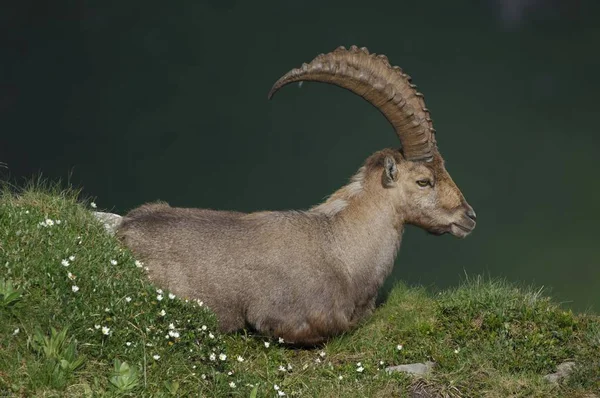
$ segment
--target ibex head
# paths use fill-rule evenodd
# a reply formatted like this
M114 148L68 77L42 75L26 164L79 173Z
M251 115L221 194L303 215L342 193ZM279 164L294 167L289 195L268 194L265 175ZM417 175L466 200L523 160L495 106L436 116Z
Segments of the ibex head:
M278 89L290 83L301 81L317 81L333 84L347 89L367 100L380 111L392 125L401 142L401 151L372 158L378 165L370 165L381 170L381 187L394 205L403 222L418 226L436 235L450 233L458 237L465 237L474 229L476 216L445 168L443 159L438 151L431 119L422 94L417 91L409 76L396 66L391 66L385 55L370 54L367 49L353 46L347 51L343 46L330 53L320 55L310 62L290 71L277 81L269 93L270 99Z

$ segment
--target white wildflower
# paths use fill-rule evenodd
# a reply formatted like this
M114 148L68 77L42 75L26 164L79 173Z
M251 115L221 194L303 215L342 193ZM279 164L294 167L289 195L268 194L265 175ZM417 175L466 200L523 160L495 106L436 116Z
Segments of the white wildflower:
M116 260L112 259L111 258L110 263L114 266L116 266L118 263Z
M75 285L72 286L72 290L73 292L77 292L79 291L79 287Z
M356 370L357 372L362 373L364 369L362 366L360 368L359 366Z
M196 301L198 305L198 306L202 307L204 303L201 300L197 299Z
M244 358L243 357L238 355L237 357L237 361L240 362L244 362Z
M29 214L29 210L27 210L26 209L25 214Z
M326 356L326 353L323 351L322 350L319 354L322 358Z
M281 391L276 392L278 393L278 396L285 396L286 394L286 393L280 390Z
M221 361L225 361L227 358L228 357L224 354L222 352L219 356L219 358Z
M174 298L175 300L176 295L172 293L169 293L168 295L169 299L173 300Z
M70 272L69 273L68 271L67 276L70 280L74 280L76 277L75 275Z
M107 307L103 310L106 312L110 312L110 308Z
M130 302L132 301L132 298L128 296L125 298L125 301L129 303Z
M156 354L154 356L153 354L153 359L157 361L160 359L160 355Z
M62 264L63 266L67 267L71 264L70 263L67 259L63 259L61 262L61 266Z
M214 339L215 336L211 333L209 333L209 337L210 339Z
M169 336L173 337L174 338L179 338L180 336L179 332L175 331L172 331L172 330L168 332Z
M216 359L216 355L215 353L211 353L209 357L209 358L211 361L215 361Z
M201 377L203 380L206 379L206 375L205 374L201 374Z
M72 261L76 260L75 259L75 257L76 256L73 255L69 256L69 260Z
M287 369L291 371L292 369L292 365L288 363L287 365Z
M229 383L229 385L231 388L235 388L236 386L235 381L234 383L233 381Z
M205 325L204 325L200 328L204 331L206 331L207 330L207 326Z
M55 221L57 225L60 225L61 224L61 220L57 220Z
M175 328L174 324L172 323L171 322L168 326L169 329L174 330Z
M278 369L278 370L282 372L286 372L287 370L284 366L280 365Z
M403 345L399 344L396 346L397 351L398 350L399 351L403 349Z
M20 330L20 328L17 328L13 331L12 335L15 336L18 334L19 334Z
M233 374L232 370L231 372L230 370L227 374L229 375L227 376L232 376Z
M337 379L342 380L343 378L343 376L341 375L337 377L339 378Z
M269 349L270 343L265 341L264 344L264 345L267 349L268 347Z
M161 295L163 294L163 290L159 288L159 289L156 290L157 293Z
M455 354L458 354L460 350L460 348L456 348L454 351Z
M276 383L274 386L274 390L278 391L280 388Z
M159 313L160 316L164 317L166 314L165 310L163 308Z
M94 329L100 329L101 327L101 325L97 324L96 323L94 327L96 328Z
M283 344L284 343L284 339L280 337L278 339L279 344Z
M131 346L131 344L133 343L129 342L124 343L127 345L125 346L129 346L127 347Z
M95 209L96 207L97 209L97 204L94 202L92 202L91 201L90 206Z
M135 266L139 268L142 268L144 263L138 260L135 260Z
M103 326L102 329L102 333L105 335L109 335L110 331L110 328L109 328L105 326Z
M158 294L156 298L158 301L162 301L163 297L163 296L159 294L159 296Z
M46 219L45 222L46 226L52 226L54 225L54 221L50 219Z
M383 366L384 365L384 361L382 360L380 360L379 363L379 365Z

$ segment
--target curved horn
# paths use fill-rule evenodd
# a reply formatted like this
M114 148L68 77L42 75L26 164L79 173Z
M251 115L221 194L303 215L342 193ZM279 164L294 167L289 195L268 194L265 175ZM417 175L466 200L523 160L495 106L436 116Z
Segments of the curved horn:
M402 144L402 152L407 160L418 161L431 161L436 148L435 131L422 95L411 82L411 78L396 66L391 66L385 55L370 54L365 47L359 48L353 45L348 51L342 46L327 54L320 54L309 63L304 63L301 68L293 69L279 79L273 86L268 95L269 100L280 88L290 83L300 81L315 81L333 84L347 89L367 100L380 111L392 125Z

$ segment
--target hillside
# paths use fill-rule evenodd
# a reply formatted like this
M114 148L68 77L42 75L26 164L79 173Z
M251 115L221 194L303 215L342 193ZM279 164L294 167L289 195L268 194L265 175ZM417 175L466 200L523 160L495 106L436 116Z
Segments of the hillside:
M249 333L222 335L216 331L216 319L202 303L176 296L146 282L144 265L138 261L91 215L91 203L79 200L77 193L39 184L17 191L5 188L0 199L0 396L243 396L388 397L421 390L423 396L478 397L592 397L600 395L600 318L593 314L575 314L553 302L542 290L479 277L467 278L459 288L434 293L422 287L396 286L377 313L356 330L313 349L301 349ZM434 361L433 371L423 376L385 371L386 366ZM576 364L570 376L553 384L542 377L555 371L558 365L568 360Z

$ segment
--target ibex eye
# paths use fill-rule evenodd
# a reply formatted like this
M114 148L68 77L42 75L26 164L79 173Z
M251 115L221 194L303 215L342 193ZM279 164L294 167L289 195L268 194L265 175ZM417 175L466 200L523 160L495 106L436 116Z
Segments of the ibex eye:
M417 184L421 187L425 187L426 186L431 185L429 180L416 180Z

